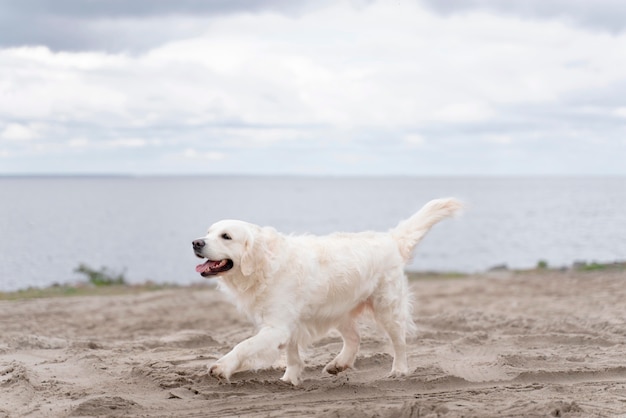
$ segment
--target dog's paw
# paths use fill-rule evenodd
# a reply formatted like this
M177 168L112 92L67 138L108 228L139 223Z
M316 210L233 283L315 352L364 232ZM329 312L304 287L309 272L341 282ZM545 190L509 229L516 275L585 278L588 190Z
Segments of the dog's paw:
M222 381L229 383L230 373L228 373L223 365L219 363L216 363L209 367L209 375L217 379L221 382Z
M388 376L390 378L398 378L407 376L409 373L408 369L397 370L397 369L391 371Z
M338 375L337 374L346 370L351 367L349 365L343 364L337 364L339 363L333 361L324 367L326 368L322 369L327 373L334 375Z
M301 382L301 379L297 377L292 377L284 376L280 378L281 381L287 384L290 384L294 386L299 386Z
M292 370L287 369L284 374L282 378L281 376L281 381L286 383L291 384L294 386L299 386L302 381L298 372L290 371Z

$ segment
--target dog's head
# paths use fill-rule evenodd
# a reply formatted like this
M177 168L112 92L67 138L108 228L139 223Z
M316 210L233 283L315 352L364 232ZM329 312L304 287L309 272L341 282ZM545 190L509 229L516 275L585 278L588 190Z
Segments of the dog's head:
M263 228L246 222L234 220L223 220L212 225L209 229L206 236L193 241L192 245L195 255L200 258L206 258L206 262L197 266L195 270L205 277L227 274L233 271L238 271L245 276L249 276L265 267L270 256L268 244L270 237L275 235L275 231L270 228Z

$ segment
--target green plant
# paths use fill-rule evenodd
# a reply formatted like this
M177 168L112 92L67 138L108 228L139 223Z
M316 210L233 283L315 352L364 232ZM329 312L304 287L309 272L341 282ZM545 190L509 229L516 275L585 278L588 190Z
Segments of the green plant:
M574 263L573 268L578 271L600 271L609 270L618 271L626 269L626 262L622 261L618 261L607 263L601 263L594 261L590 263L584 262L580 262Z
M548 267L548 262L544 260L538 260L536 268L539 269L547 269Z
M101 267L98 271L82 263L74 270L74 271L85 275L90 283L98 287L102 286L123 285L127 283L123 273L116 273L112 272L105 267Z

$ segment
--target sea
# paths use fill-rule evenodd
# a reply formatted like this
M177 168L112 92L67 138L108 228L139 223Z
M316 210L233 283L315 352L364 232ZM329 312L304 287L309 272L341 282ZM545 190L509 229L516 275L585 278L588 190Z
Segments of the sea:
M270 177L236 176L178 177L73 177L0 177L0 292L85 281L85 276L75 270L81 265L123 275L128 283L156 282L186 285L206 281L194 271L199 261L192 253L191 241L202 236L213 222L222 219L240 219L262 225L269 225L286 234L324 234L340 231L387 230L411 215L431 199L452 196L461 199L467 205L463 215L437 224L418 247L408 270L471 273L485 271L496 266L520 269L534 267L541 259L553 267L565 267L577 262L610 262L626 259L626 177Z

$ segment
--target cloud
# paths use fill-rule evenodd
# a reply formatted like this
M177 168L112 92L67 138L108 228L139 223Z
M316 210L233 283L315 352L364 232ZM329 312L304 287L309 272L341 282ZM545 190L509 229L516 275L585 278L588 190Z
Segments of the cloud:
M473 122L495 119L500 105L552 101L573 90L600 87L623 77L624 60L616 53L626 48L626 37L608 37L583 33L556 23L539 23L478 15L451 20L431 15L410 4L401 9L383 2L355 11L351 5L341 4L314 11L296 19L276 14L248 15L228 15L212 23L210 33L185 40L172 41L139 55L87 52L55 52L43 47L0 50L0 73L10 86L20 86L0 108L0 112L15 118L47 117L140 126L177 122L195 125L220 123L264 125L302 124L343 126ZM365 34L355 38L345 32L345 22L349 22L354 32ZM320 20L326 22L324 38L318 38ZM386 30L393 21L395 31ZM505 44L500 33L508 37Z
M119 0L56 0L52 2L45 0L22 0L3 3L0 24L4 32L0 40L0 47L27 46L45 46L55 51L63 50L80 51L93 50L113 52L142 52L170 40L190 38L202 34L210 25L212 19L231 14L240 13L256 14L266 12L282 13L296 16L308 10L326 5L330 1L290 0L267 0L261 1L239 0L217 1L193 0L135 0L131 1Z
M571 23L596 30L604 30L613 33L622 32L626 27L626 8L622 0L553 0L549 1L537 0L509 0L505 1L497 0L421 0L421 3L444 15L453 15L462 13L481 12L491 12L528 19L541 19L560 20L566 23Z
M39 137L39 133L38 133L36 128L29 126L17 123L9 123L0 133L0 139L3 139L13 141L28 141Z
M476 6L467 10L455 2L442 2L436 12L417 2L295 2L183 2L178 10L173 2L62 2L53 10L45 2L25 1L12 3L10 13L77 23L76 33L56 33L63 40L47 42L45 46L13 46L0 49L0 127L2 155L21 155L25 160L50 153L81 156L83 162L97 154L111 158L98 164L98 170L132 168L141 172L228 170L235 172L280 172L379 173L414 174L519 171L534 169L528 164L514 163L536 155L541 148L557 159L563 152L544 144L575 144L569 148L585 157L604 153L586 148L589 141L603 139L622 144L626 69L626 34L587 30L564 19L534 17L521 12L492 10L491 2L469 2ZM45 34L48 29L34 25L27 32L32 36ZM55 158L46 163L51 171L67 168L53 166ZM608 164L596 170L624 170ZM135 161L121 167L115 161ZM62 42L85 42L71 47ZM541 170L553 168L547 161Z
M616 116L621 118L625 118L626 120L626 106L622 106L624 107L619 107L615 109L614 109L612 113Z
M505 145L510 144L513 142L513 138L509 135L497 134L488 134L483 137L486 142Z
M406 143L412 147L419 147L424 146L426 142L423 136L419 134L415 133L411 133L410 134L406 134L403 138Z
M211 151L201 152L191 148L188 148L183 151L181 155L185 158L190 159L195 159L213 161L217 161L222 160L226 158L226 154L221 152Z
M23 0L4 5L5 12L17 15L67 16L89 19L133 17L140 18L156 16L198 15L207 16L217 16L235 13L249 13L253 14L265 11L271 11L297 15L305 11L329 4L331 0L265 0L261 2L250 0L208 1L204 0L179 0L175 2L168 0L135 0L131 2L124 0L92 0L88 2L81 0L56 0L53 4L46 0ZM368 3L368 1L355 2L355 5Z
M477 102L456 102L445 106L433 113L433 120L440 122L471 122L487 120L493 117L494 113L490 106L485 103Z
M120 148L140 148L145 147L149 142L142 138L120 138L109 142L105 145L114 148L122 147Z

